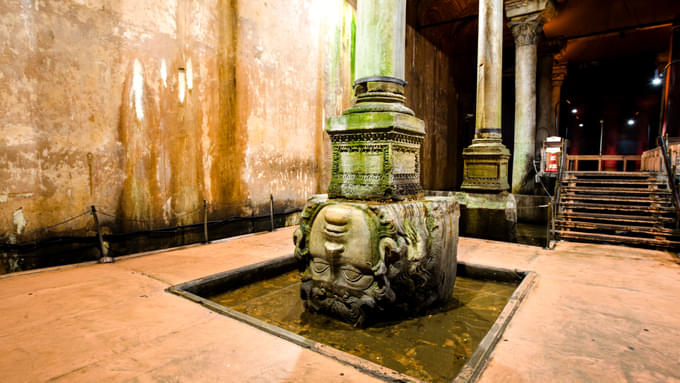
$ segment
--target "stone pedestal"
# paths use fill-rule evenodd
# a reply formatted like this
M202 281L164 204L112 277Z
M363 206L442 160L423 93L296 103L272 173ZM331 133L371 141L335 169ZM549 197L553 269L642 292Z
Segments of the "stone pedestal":
M379 318L391 320L407 315L413 315L434 304L442 303L451 297L456 276L459 206L453 197L430 197L419 200L389 203L357 202L329 199L323 194L309 200L302 214L300 227L295 233L296 255L302 266L302 279L301 296L308 310L332 315L357 326L363 326Z
M420 147L425 135L424 122L414 116L412 111L404 106L403 85L386 81L371 81L355 85L355 101L353 106L344 112L342 116L330 118L327 130L331 140L332 152L331 181L329 187L329 197L334 198L385 200L397 200L422 197L422 191L420 183Z
M440 191L428 191L428 195L453 197L460 205L460 235L465 236L511 242L517 242L517 226L519 213L517 199L521 197L506 192L489 194L483 193L450 192Z
M509 188L507 175L508 173L508 163L510 156L509 150L498 140L487 140L475 139L471 145L463 150L464 164L464 179L461 189L472 191L503 191Z

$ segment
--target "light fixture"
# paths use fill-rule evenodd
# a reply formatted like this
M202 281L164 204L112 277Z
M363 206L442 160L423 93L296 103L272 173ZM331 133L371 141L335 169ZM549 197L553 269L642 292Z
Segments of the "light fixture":
M627 123L629 126L633 126L635 124L635 120L633 119L629 119L628 121L627 119Z
M573 114L577 114L578 113L578 109L574 108L571 110L572 115Z
M651 84L654 86L659 86L662 84L662 80L660 76L659 77L659 72L657 68L655 71L655 73L653 79L651 80Z
M577 126L582 127L585 125L582 123L581 123Z

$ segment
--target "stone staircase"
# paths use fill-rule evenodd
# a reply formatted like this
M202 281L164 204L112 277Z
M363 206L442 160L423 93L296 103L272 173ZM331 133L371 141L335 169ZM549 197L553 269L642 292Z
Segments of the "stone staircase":
M664 172L608 172L586 171L565 171L560 181L560 196L557 214L555 218L555 233L560 239L618 243L680 249L680 232L677 228L677 216L673 204L671 191L668 186L668 179Z

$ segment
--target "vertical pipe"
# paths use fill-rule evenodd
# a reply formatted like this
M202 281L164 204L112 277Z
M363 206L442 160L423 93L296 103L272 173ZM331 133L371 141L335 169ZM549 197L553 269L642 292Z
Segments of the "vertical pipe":
M600 136L599 155L602 156L603 142L603 134L604 124L604 120L600 120L601 129Z
M93 205L91 205L91 211L94 221L97 233L98 239L99 244L100 256L98 260L99 263L113 263L113 258L107 256L103 240L100 223L97 216L96 207Z
M204 239L204 243L208 243L209 241L208 232L208 228L207 223L208 219L207 214L208 216L207 201L203 199L203 216L204 218L203 223Z

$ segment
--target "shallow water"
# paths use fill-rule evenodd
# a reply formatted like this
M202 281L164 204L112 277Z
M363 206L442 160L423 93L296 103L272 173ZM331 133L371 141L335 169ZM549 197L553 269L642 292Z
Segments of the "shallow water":
M443 307L434 309L422 316L391 322L377 324L365 329L357 329L350 325L325 316L306 312L299 296L300 281L298 273L293 271L274 278L254 283L210 298L217 303L308 338L422 380L431 381L452 381L492 325L512 294L517 284L506 283L458 277L452 299Z

